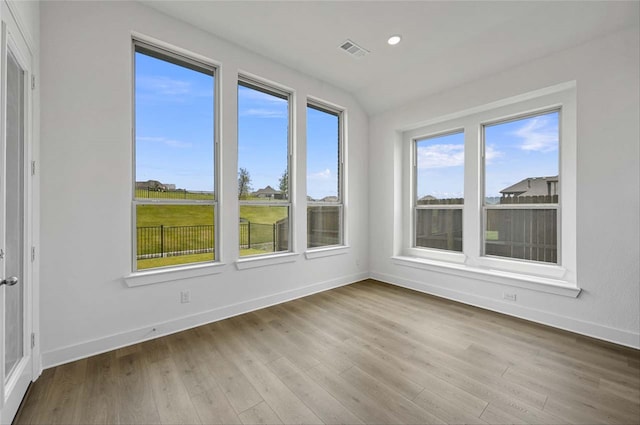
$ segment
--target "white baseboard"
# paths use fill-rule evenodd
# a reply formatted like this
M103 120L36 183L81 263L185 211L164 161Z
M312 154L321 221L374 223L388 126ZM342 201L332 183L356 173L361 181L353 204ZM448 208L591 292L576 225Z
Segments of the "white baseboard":
M504 302L439 286L416 281L388 274L373 271L370 275L371 278L387 283L467 304L546 325L633 348L640 349L640 334L624 330L609 327L598 324L522 306Z
M278 304L363 280L369 277L368 272L363 272L278 293L267 296L241 302L236 304L220 307L207 311L131 330L116 334L87 341L46 352L42 354L42 364L45 369L137 343L167 335L206 324Z

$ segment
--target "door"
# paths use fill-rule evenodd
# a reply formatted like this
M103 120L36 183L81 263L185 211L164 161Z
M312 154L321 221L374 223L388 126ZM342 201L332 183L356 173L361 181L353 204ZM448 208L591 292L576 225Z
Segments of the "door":
M3 1L2 16L2 57L0 143L0 393L0 424L11 423L32 378L31 331L31 292L27 242L30 230L28 216L29 208L27 162L29 152L28 145L29 112L28 108L30 56L7 7Z

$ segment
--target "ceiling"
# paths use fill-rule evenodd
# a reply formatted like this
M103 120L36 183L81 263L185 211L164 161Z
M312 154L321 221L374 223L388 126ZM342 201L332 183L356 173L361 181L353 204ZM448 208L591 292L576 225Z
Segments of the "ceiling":
M640 2L533 1L299 1L142 1L147 5L201 29L341 88L353 94L368 113L372 115L423 97L582 43L626 27L640 25ZM351 39L369 51L370 55L357 59L337 48L347 39ZM391 34L401 34L404 40L396 46L390 46L385 42Z

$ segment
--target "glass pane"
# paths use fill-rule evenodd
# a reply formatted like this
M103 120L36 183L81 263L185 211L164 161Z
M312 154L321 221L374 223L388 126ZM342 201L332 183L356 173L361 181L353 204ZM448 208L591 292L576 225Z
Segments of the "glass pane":
M210 205L138 205L136 209L137 269L144 269L199 262L215 261L215 247L214 206Z
M214 199L214 80L213 71L200 68L184 62L136 47L135 60L135 122L136 198L185 199Z
M239 237L240 235L240 256L256 255L284 251L289 251L289 207L283 206L241 205L240 210Z
M552 112L484 127L485 153L485 205L491 205L501 203L557 203L559 184L559 111Z
M485 246L485 254L513 258L544 262L557 263L557 209L488 209L486 213Z
M288 100L276 95L242 85L238 85L238 193L240 199L249 200L267 201L288 199L288 155L289 123Z
M416 242L416 247L421 247L448 250L462 252L462 209L455 209L416 209L416 221L415 226Z
M342 206L309 206L307 209L307 238L308 248L342 244L341 225L341 216Z
M416 205L464 204L464 133L458 133L428 138L416 141Z
M6 118L6 249L4 278L17 277L19 282L12 286L5 286L5 303L3 307L5 318L5 379L9 377L14 368L22 358L24 354L24 284L23 277L24 219L23 196L24 180L23 176L24 152L24 72L10 53L7 55Z
M307 111L307 192L309 201L340 202L340 177L339 154L340 144L339 115L327 112L308 106Z

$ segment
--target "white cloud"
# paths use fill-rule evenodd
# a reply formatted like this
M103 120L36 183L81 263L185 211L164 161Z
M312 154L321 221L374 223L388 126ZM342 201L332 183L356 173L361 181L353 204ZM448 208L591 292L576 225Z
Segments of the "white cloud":
M261 108L254 108L250 109L242 110L240 115L245 116L252 116L264 118L282 118L287 116L285 111L275 109Z
M136 138L136 142L161 143L169 147L178 148L188 148L192 147L192 142L186 142L172 139L168 139L163 137L156 137L140 136Z
M138 76L136 83L139 88L153 92L157 94L176 96L179 95L186 95L191 93L192 89L191 83L187 81L177 80L162 76Z
M308 175L309 180L310 179L319 180L326 180L330 178L331 176L331 172L329 169L325 169L325 170Z
M487 164L492 162L493 159L499 158L503 156L503 152L496 150L493 146L489 145L488 145L485 150L485 161Z
M547 117L536 117L530 119L520 128L513 133L516 136L523 139L519 149L526 151L551 152L558 149L558 135L557 128L552 127L552 123Z
M418 147L417 154L417 160L418 168L422 169L429 168L440 168L460 166L464 165L464 146L455 144L437 144L423 147Z

